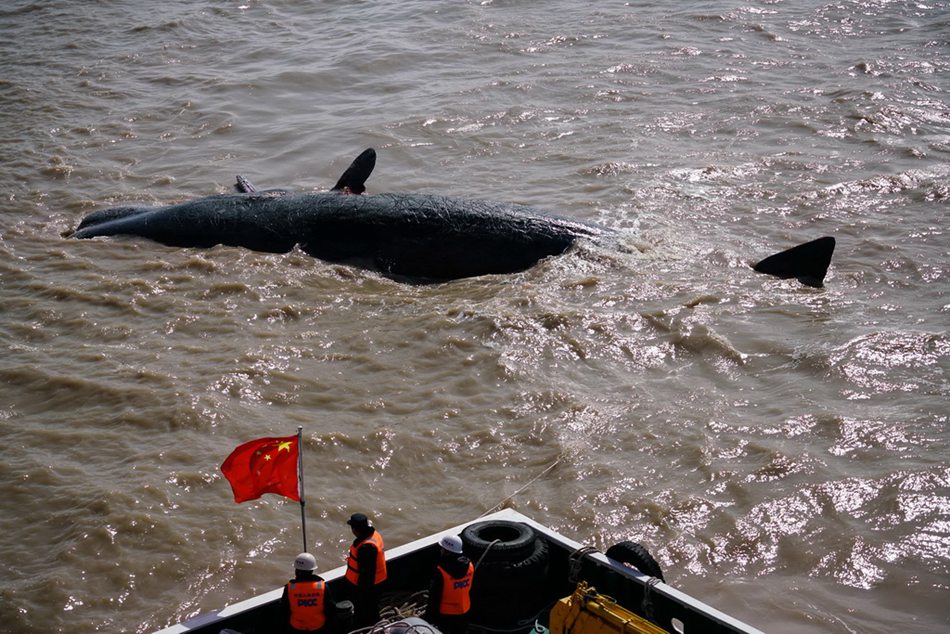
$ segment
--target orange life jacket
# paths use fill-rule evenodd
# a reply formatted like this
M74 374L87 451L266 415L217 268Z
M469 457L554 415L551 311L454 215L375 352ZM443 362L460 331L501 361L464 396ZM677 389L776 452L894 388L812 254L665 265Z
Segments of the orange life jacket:
M470 591L475 567L469 562L467 573L461 578L455 578L448 573L439 565L438 569L442 575L443 585L439 613L443 615L462 615L468 613L471 607L470 598Z
M378 585L384 581L387 577L383 540L378 531L374 531L369 537L350 547L347 562L347 570L345 574L345 579L354 585L358 585L359 581L359 571L357 555L358 549L365 544L369 543L373 544L377 552L374 583Z
M290 610L290 625L297 630L314 631L321 629L325 623L324 599L325 593L325 582L321 580L311 581L290 581L287 585L287 593Z

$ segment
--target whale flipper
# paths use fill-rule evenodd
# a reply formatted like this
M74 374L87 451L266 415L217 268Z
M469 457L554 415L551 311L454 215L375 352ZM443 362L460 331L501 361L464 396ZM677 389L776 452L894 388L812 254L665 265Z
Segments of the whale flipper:
M331 191L341 191L345 193L362 194L365 190L365 183L374 169L376 161L376 153L374 149L370 148L362 152L350 165L344 172L336 184Z
M255 194L259 197L272 197L285 196L292 193L290 190L282 189L276 189L260 190L241 175L237 175L234 187L237 192L243 194Z
M804 285L816 288L821 288L835 248L835 237L826 236L809 242L801 244L770 256L756 263L752 268L758 272L776 276L782 279L795 278Z
M234 186L238 193L253 193L257 192L257 188L241 175L236 175L236 182Z

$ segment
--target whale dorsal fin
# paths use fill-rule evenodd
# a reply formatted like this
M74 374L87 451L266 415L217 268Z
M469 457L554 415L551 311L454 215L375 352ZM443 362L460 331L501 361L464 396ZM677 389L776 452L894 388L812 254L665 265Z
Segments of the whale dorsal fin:
M752 268L758 272L776 276L782 279L796 278L799 282L810 287L821 288L835 248L835 237L825 236L809 242L801 244L770 256L756 263Z
M362 152L350 165L344 172L336 184L331 191L343 191L355 194L362 194L365 190L365 183L374 169L376 160L376 153L374 149L370 148Z

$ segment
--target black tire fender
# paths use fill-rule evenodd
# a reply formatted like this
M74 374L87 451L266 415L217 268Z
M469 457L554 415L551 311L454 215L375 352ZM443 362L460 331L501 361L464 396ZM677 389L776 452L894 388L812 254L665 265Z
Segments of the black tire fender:
M487 545L496 539L502 540L490 549L475 571L471 589L472 611L472 622L495 629L521 621L537 613L546 601L541 593L549 568L549 545L531 527L520 523L503 522L504 526L492 526L477 528L467 537L470 541L474 538L475 546ZM475 561L484 550L474 550L470 556ZM466 552L471 548L463 536ZM524 543L525 532L531 539ZM504 546L497 552L498 546Z
M608 558L623 564L629 565L637 569L642 573L659 579L665 581L659 564L644 546L638 543L630 541L623 541L612 546L604 553Z
M491 576L498 578L496 583L517 585L529 583L531 579L536 579L545 575L548 569L549 557L549 546L543 539L536 539L531 546L531 551L524 559L507 561L483 561L476 571L474 576L483 578Z
M524 523L499 520L490 520L471 524L463 529L461 536L466 555L475 563L488 551L484 558L484 562L503 562L516 563L528 557L533 553L537 536L533 528Z

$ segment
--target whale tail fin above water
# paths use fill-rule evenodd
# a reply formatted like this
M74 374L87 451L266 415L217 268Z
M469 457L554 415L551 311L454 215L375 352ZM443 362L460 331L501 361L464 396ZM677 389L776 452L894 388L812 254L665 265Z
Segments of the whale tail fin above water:
M821 288L835 248L835 237L826 236L809 242L801 244L770 256L753 265L753 269L758 272L776 276L782 279L795 278L804 285L816 288Z
M361 153L350 165L344 172L336 184L331 191L341 191L346 190L350 193L357 194L362 194L365 190L365 183L371 174L375 166L376 160L376 153L374 149L368 148Z

